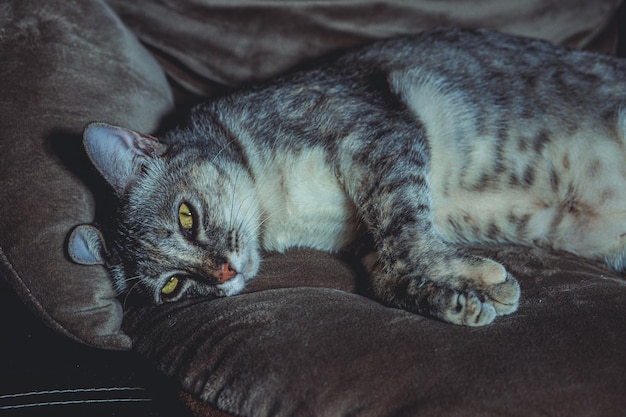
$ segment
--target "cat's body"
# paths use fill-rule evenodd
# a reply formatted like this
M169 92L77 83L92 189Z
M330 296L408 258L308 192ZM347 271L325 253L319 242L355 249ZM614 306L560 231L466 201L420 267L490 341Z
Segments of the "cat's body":
M587 53L566 51L543 42L480 31L439 30L412 37L378 43L343 56L333 63L215 99L195 108L186 126L166 134L163 145L150 137L103 124L90 124L85 133L86 151L120 197L119 227L107 236L107 251L95 230L82 226L71 241L70 252L78 262L106 262L120 290L137 278L156 301L199 295L234 295L259 271L261 249L281 251L297 245L332 251L358 246L365 234L373 238L375 253L363 256L374 294L386 303L456 323L482 325L517 308L520 287L498 262L466 255L450 242L511 242L564 249L622 270L625 261L626 207L626 115L621 112L626 99L626 66L616 59Z

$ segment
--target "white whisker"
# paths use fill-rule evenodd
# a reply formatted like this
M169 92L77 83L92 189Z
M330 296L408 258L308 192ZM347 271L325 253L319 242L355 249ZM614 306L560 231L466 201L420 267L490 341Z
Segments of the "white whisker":
M234 138L232 139L222 146L222 148L216 153L211 161L211 164L214 164L218 157L227 149L229 145L237 141L237 138Z
M123 305L123 310L126 310L126 305L131 294L131 292L142 284L142 278L139 276L136 276L129 278L126 280L127 282L136 281L126 292L125 295L122 305Z

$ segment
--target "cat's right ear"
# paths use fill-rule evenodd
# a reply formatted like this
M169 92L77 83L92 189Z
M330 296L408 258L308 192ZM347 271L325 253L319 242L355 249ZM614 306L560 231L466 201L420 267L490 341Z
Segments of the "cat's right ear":
M128 184L141 172L141 168L147 159L161 156L166 151L167 147L151 136L120 127L100 122L96 122L88 124L84 131L83 140L86 151L93 164L113 188L118 195L123 194Z
M79 264L86 265L105 265L105 248L103 236L97 228L91 225L79 225L73 229L68 241L68 254L73 261Z

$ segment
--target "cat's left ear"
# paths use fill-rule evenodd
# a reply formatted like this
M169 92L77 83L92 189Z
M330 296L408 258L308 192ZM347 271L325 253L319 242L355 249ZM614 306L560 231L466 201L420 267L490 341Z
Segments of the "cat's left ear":
M85 129L83 136L84 145L87 153L93 163L119 196L123 194L129 184L141 171L142 166L148 159L158 157L164 154L168 146L161 143L154 137L117 126L99 122L95 122L88 125Z
M100 231L95 227L91 225L79 225L73 229L68 241L68 253L71 259L78 264L87 265L105 265L105 250L104 239Z

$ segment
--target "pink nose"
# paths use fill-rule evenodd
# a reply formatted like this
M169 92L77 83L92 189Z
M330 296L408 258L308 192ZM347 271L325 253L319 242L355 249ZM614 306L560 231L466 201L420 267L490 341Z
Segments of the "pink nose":
M222 265L220 277L219 282L223 283L233 278L237 275L237 271L231 267L229 263L228 264L227 262Z

